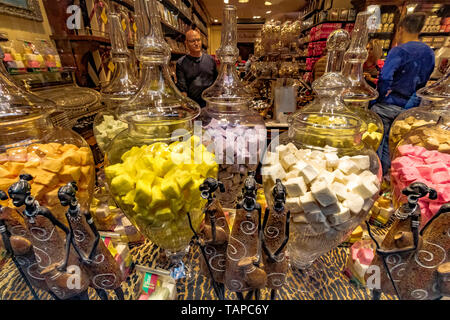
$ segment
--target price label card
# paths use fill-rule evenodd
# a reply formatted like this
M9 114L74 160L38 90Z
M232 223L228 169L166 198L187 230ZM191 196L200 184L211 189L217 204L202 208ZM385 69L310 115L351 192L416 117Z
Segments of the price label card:
M115 65L111 60L108 65L108 68L112 71L110 72L114 72L115 68Z
M137 32L137 28L136 23L133 23L133 29L135 33Z
M122 25L123 30L124 32L127 28L127 27L125 19L122 19L121 23Z

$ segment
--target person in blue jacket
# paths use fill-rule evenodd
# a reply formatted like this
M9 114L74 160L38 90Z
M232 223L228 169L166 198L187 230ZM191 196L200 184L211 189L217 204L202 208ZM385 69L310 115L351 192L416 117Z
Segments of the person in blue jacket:
M415 95L416 91L425 86L430 77L435 65L435 58L433 50L427 45L419 41L419 34L424 25L426 17L425 13L414 13L406 16L400 21L398 33L399 45L390 50L380 74L378 85L379 97L376 104L372 105L372 111L376 112L381 118L384 124L384 135L383 140L377 152L382 163L384 176L388 173L390 166L389 146L388 145L390 128L395 118L405 109L418 106L421 100Z

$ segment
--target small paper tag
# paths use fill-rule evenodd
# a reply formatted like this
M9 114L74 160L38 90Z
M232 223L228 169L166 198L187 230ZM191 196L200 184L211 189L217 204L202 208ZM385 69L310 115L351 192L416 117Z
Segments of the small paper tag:
M108 20L106 13L106 8L103 8L101 15L101 18L104 24L107 24Z
M181 279L186 277L185 268L183 262L179 262L181 263L171 271L171 277L176 280Z
M133 23L133 29L136 34L137 31L137 27L136 23Z
M115 68L115 65L111 60L108 65L109 70L111 70L111 72L114 72Z
M144 277L143 285L142 287L143 291L150 295L150 294L154 292L157 286L158 280L158 275L153 274L149 273L146 273Z
M122 25L123 30L124 32L127 28L127 27L125 19L122 19L121 23Z

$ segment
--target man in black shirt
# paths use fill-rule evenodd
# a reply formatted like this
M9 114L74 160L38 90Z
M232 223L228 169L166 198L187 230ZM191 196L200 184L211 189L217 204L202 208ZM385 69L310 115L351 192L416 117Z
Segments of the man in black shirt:
M189 50L189 54L184 56L177 61L176 67L177 87L182 93L198 103L202 108L206 106L206 102L201 97L203 91L212 85L217 77L218 73L214 59L209 55L202 52L202 43L199 31L195 30L189 30L186 34L186 46Z

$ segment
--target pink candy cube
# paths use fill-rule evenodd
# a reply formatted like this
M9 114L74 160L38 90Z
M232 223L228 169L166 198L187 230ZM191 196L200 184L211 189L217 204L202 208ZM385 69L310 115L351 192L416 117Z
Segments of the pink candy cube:
M425 179L429 181L431 181L432 173L432 168L426 165L420 165L415 168L418 170L420 176Z
M360 263L366 265L370 265L374 257L374 253L372 249L368 248L362 248L358 251L357 258L359 259Z
M445 184L450 183L450 175L447 170L435 173L432 177L432 182L436 184Z

